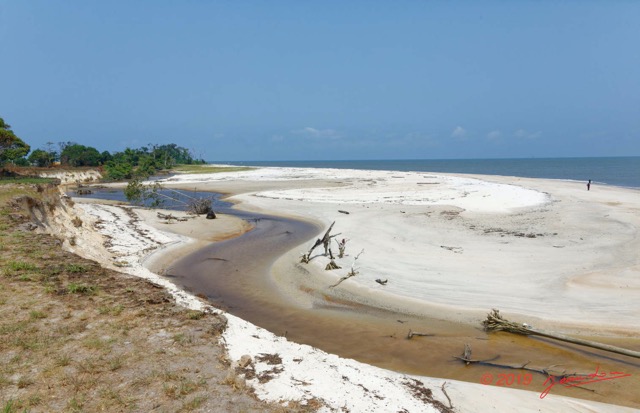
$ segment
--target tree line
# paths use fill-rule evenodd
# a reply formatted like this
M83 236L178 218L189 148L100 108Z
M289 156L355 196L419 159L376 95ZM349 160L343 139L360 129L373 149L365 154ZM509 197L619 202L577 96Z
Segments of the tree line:
M44 148L39 148L30 152L30 147L12 131L10 126L0 116L0 166L9 163L20 166L29 166L48 167L58 164L68 167L103 167L107 179L120 180L151 176L158 171L169 169L178 164L204 164L204 160L194 158L190 150L172 143L162 145L152 144L135 149L127 148L123 151L111 154L107 151L99 152L96 148L69 141L56 143L48 142Z

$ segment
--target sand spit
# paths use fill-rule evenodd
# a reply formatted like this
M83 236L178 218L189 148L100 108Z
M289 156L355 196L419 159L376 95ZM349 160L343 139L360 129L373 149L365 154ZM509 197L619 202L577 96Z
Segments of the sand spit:
M550 395L541 400L538 393L433 378L412 376L391 372L326 353L308 346L295 344L228 314L229 326L223 337L230 357L245 366L247 382L261 399L277 401L299 400L319 407L319 411L338 411L345 410L363 412L406 411L441 411L451 404L459 412L511 411L580 412L617 412L638 410L594 402ZM398 216L413 213L415 219L427 219L431 216L451 216L451 223L470 215L486 219L486 225L494 225L495 216L483 216L489 212L481 207L471 213L472 207L455 205L455 196L442 204L408 205L398 204L397 194L387 202L345 203L326 202L326 190L322 190L323 185L333 188L348 187L347 177L337 173L333 181L326 181L329 172L287 170L282 168L270 168L263 170L238 173L236 177L220 174L197 177L211 182L211 189L244 194L236 197L245 209L257 209L329 223L340 216L340 230L348 235L351 251L362 247L368 252L362 256L359 279L345 282L345 286L373 291L368 280L381 274L366 275L380 266L375 260L380 251L384 252L380 258L388 261L390 245L403 253L402 247L411 247L413 233L402 232L421 223L408 221L399 228L397 220L384 221L390 210ZM89 238L101 234L107 242L99 255L94 251L91 257L109 265L126 263L120 270L150 279L164 286L182 303L190 308L205 309L207 304L194 297L177 289L142 265L145 258L171 244L184 244L196 242L181 235L167 233L158 229L162 225L147 216L148 225L125 208L114 206L82 205L82 217L96 230ZM505 217L527 208L547 208L572 197L557 199L554 193L546 193L530 184L520 196L502 198L497 204ZM455 290L455 276L448 289L435 289L435 297L446 298L453 291L468 295L467 299L442 304L455 308L468 301L468 297L482 296L476 283L467 281ZM402 273L424 271L424 258L410 260L412 249L401 257L392 255ZM629 198L615 200L625 205L625 211L615 212L615 221L637 215L637 192ZM440 246L458 247L468 254L474 243L457 244L453 237L450 242L434 241L431 250L447 254L460 254ZM249 190L259 187L274 191L284 190L288 185L294 192L306 187L317 195L314 202L305 201L306 193L286 194L275 192L258 194ZM637 261L627 255L626 268L617 278L618 283L637 274ZM598 277L598 272L589 271L588 287L596 289L602 279ZM95 244L85 243L78 235L77 252L81 254L89 247L99 249ZM627 229L621 241L634 241L634 226L620 225ZM524 237L504 234L510 242L527 240L540 241L547 237L528 238ZM380 221L370 232L364 231L362 222L354 222L354 216L371 224ZM607 223L607 217L594 215L574 217L578 223L598 216ZM507 300L504 304L520 305L530 299L526 296L521 300ZM486 232L488 240L504 238L497 232ZM407 294L404 287L391 292L394 297ZM336 280L341 273L328 275L319 269L318 274ZM355 299L362 299L363 292L348 292ZM405 237L400 244L393 239L393 233ZM410 279L403 282L410 287L421 281ZM336 212L349 204L349 215ZM606 196L600 194L598 204L609 202ZM292 251L284 260L297 257L298 251ZM550 312L539 311L539 315L543 321ZM414 183L423 187L433 187L439 184ZM438 263L442 258L432 257L427 262ZM316 298L302 297L300 303L312 301ZM441 208L419 212L414 208ZM402 277L390 277L390 286ZM576 190L577 203L585 202ZM201 190L204 185L195 180L188 183L190 187L196 181ZM378 209L377 214L363 212L373 208ZM439 228L443 237L448 233L447 228ZM635 303L626 312L638 311ZM511 286L511 297L514 290L519 291L519 285ZM589 247L584 251L576 248L581 254L593 251ZM531 246L520 246L519 250L531 250ZM434 239L421 233L419 239ZM378 300L382 303L387 300L382 294ZM488 196L476 194L478 201ZM490 265L484 261L474 267ZM431 225L423 225L423 230L431 229ZM523 308L523 313L530 314L529 308ZM313 265L322 266L319 258ZM378 251L372 240L379 242ZM574 246L568 243L561 250ZM296 180L284 178L288 174ZM637 288L633 285L624 291ZM414 262L414 268L406 262ZM524 280L529 274L519 277Z
M263 168L234 174L186 175L166 179L166 184L192 186L236 194L230 198L243 209L273 213L329 224L336 220L335 231L347 240L347 257L339 262L343 270L324 271L329 259L320 256L304 269L313 272L314 277L304 277L292 265L310 245L304 245L284 256L276 263L273 277L300 305L313 306L318 296L302 295L298 291L320 291L338 298L410 313L434 315L460 321L477 323L494 306L510 316L524 316L541 328L556 328L584 333L638 336L640 329L640 190L597 186L588 191L582 183L493 176L456 176L406 172L283 168ZM355 255L363 249L363 254L357 262L359 274L343 283L340 289L327 289L350 270ZM390 280L385 286L375 283L376 279Z

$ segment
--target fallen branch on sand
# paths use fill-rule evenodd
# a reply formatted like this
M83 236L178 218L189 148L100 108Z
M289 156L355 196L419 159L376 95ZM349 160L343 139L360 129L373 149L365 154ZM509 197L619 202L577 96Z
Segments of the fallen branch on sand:
M465 364L476 364L493 367L508 369L523 370L541 374L548 378L553 377L555 381L559 382L564 379L571 377L590 377L586 374L578 374L576 373L566 374L564 369L561 374L554 374L550 370L559 365L553 365L546 368L537 368L527 367L530 361L527 362L520 365L511 365L495 363L493 361L498 359L501 356L496 356L490 359L482 360L477 360L471 359L471 347L467 344L465 344L464 352L462 356L454 356L455 359L465 362ZM592 391L594 390L586 389L581 387L575 386L584 390Z
M574 344L585 346L637 358L640 358L640 352L622 348L606 344L570 337L560 334L536 329L525 323L521 324L509 321L505 319L499 314L499 310L494 309L487 315L487 319L482 322L485 331L504 331L516 334L527 335L534 335L558 340Z
M333 285L332 285L328 288L332 288L337 286L344 281L352 277L357 275L359 273L354 267L356 262L359 257L364 251L364 248L354 259L354 261L351 267L351 269L347 275L339 279L337 283Z
M411 339L415 336L421 336L428 337L436 335L434 334L417 332L414 332L411 330L409 330L407 337L407 339Z
M157 211L157 216L159 219L163 219L170 223L171 220L175 220L180 222L184 222L188 221L189 217L177 217L171 214L165 214L158 212Z

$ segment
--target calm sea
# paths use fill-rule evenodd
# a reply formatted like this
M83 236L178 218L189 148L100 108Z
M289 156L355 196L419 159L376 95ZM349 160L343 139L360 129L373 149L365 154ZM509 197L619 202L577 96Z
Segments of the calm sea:
M259 161L225 162L223 163L237 165L324 168L407 171L461 173L559 179L566 180L587 181L591 179L594 183L636 188L640 188L640 157L601 157L597 158L542 158L520 159L477 159L455 160L370 160L308 161Z

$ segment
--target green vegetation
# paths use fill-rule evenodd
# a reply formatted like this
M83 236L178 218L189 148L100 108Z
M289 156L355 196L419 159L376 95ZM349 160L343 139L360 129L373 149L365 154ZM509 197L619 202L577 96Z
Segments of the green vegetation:
M134 179L130 180L127 186L123 191L127 201L135 205L145 205L153 208L157 208L163 203L158 192L162 188L157 182L152 185L144 185L141 180L135 177Z
M28 158L28 160L30 163L39 167L48 167L52 165L56 160L56 156L55 152L52 153L41 149L37 149L32 151Z
M44 148L38 148L29 154L30 146L16 136L7 123L0 117L0 165L7 163L17 166L51 167L57 163L64 167L100 167L104 169L106 178L113 180L126 180L136 178L146 178L163 170L168 170L180 164L191 165L204 164L204 161L195 159L190 151L173 143L164 145L150 144L137 149L127 148L123 151L112 154L107 151L99 152L96 148L69 141L57 143L59 150L56 151L54 142L47 142ZM6 172L2 175L15 176L15 171Z
M72 282L67 285L67 291L72 294L80 294L91 295L96 293L96 287L83 284L79 284Z
M191 165L204 164L203 160L195 160L188 149L180 147L175 144L167 144L165 145L151 145L137 149L132 149L128 148L124 151L115 153L105 165L108 178L116 180L139 178L145 178L154 174L161 170L167 170L179 164Z
M8 161L14 163L19 159L25 156L30 151L30 146L17 136L15 134L11 129L10 125L6 124L3 118L0 117L0 164L3 164Z
M71 142L61 144L62 149L60 155L60 160L61 164L73 167L92 166L98 166L103 164L106 160L102 154L97 149Z

